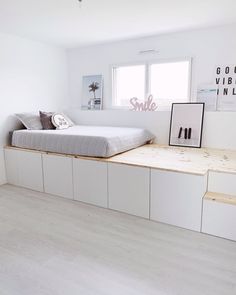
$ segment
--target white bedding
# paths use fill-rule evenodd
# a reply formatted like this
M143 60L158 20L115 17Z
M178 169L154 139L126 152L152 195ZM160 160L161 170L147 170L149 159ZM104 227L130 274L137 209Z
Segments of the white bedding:
M151 133L144 129L138 128L104 127L106 126L74 126L64 130L22 130L14 131L12 137L12 145L17 147L49 152L95 157L110 157L114 155L137 147L145 144L153 139L154 137Z

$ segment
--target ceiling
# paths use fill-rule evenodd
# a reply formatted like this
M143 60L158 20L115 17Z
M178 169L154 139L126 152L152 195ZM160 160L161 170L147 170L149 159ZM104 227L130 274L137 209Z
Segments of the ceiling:
M236 22L235 12L236 10L236 0L83 0L81 8L78 0L0 0L0 32L13 34L31 39L45 42L68 48L106 42L166 33L231 23Z

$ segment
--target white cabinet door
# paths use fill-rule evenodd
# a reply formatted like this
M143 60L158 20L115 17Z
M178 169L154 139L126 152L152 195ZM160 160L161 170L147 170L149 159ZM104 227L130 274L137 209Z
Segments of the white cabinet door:
M204 200L203 205L203 213L202 228L202 232L224 238L230 239L236 241L236 204L228 204L215 201L211 200Z
M109 208L116 210L145 218L149 218L149 183L150 169L133 166L118 164L108 163L108 188L109 204Z
M231 195L235 195L236 197L236 174L225 173L221 172L215 172L211 171L209 172L208 185L208 191L213 192L221 193Z
M18 159L18 154L19 154L18 150L13 149L9 149L5 148L4 150L5 154L5 161L6 171L7 183L14 185L20 185L19 182L19 178Z
M88 160L82 159L73 159L73 163L74 195L74 199L80 201L91 204L107 208L108 197L107 196L107 163L99 161Z
M9 149L5 148L5 161L6 165L7 179L8 183L15 185L21 186L27 188L38 191L43 192L43 181L42 162L41 153L34 152L30 151L25 151L14 149Z
M201 223L202 200L206 191L207 181L207 176L200 176L188 174L171 172L151 169L151 208L150 212L152 220L158 221L177 226L197 231L200 231Z
M70 199L73 199L73 188L72 165L72 158L63 156L50 155L45 154L43 157L44 184L45 192L51 194L59 196Z
M23 187L29 188L38 191L42 192L44 191L43 186L43 180L42 161L42 157L41 153L34 152L20 151L19 150L18 157L19 181L20 185Z

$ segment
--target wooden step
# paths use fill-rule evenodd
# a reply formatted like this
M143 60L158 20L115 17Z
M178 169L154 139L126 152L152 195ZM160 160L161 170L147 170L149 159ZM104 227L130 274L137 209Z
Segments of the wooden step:
M236 241L236 197L234 196L224 194L208 192L205 196L203 200L203 204L202 227L202 232L216 236Z
M204 197L204 200L209 200L213 201L227 204L236 205L236 196L229 195L220 193L211 192L207 192Z

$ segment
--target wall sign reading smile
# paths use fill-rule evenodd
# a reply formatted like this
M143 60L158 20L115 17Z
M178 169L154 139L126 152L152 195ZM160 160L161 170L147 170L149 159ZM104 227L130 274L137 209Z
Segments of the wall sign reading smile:
M150 95L147 99L146 101L138 101L140 100L136 97L134 97L130 99L130 103L132 107L131 110L134 111L153 111L157 110L157 104L152 100L154 100L152 95Z

